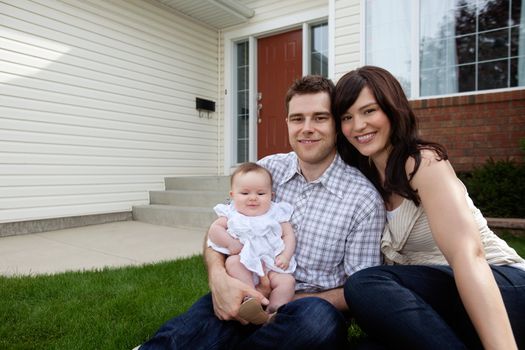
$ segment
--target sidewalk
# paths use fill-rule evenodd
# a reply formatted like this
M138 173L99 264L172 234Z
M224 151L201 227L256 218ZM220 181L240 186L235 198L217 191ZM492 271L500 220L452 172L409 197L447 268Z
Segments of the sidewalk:
M99 269L107 266L113 267L144 264L190 256L202 252L204 232L202 229L165 227L136 221L124 221L41 233L4 237L0 238L0 275L8 276L19 275L28 275L57 273L72 270L86 270Z

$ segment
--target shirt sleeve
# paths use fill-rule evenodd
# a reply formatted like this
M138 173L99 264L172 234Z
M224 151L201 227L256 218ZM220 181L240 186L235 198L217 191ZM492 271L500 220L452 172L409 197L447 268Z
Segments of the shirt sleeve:
M286 202L280 202L278 203L274 203L275 208L275 212L276 218L279 223L281 223L289 221L292 215L293 211L293 206L290 204Z
M216 214L220 217L220 216L229 217L230 211L230 205L222 204L218 204L213 208Z
M386 222L386 215L384 205L382 200L373 200L362 210L364 214L349 233L345 248L345 260L344 264L345 272L348 276L362 269L382 264L381 245L381 238Z

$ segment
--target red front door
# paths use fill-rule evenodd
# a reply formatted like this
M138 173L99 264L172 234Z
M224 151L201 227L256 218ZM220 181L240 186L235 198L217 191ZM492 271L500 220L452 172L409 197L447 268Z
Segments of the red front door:
M257 72L258 92L257 155L258 159L270 154L287 152L291 150L288 140L287 126L285 120L286 116L285 99L286 92L294 80L302 76L302 32L300 29L264 38L258 40L258 63Z

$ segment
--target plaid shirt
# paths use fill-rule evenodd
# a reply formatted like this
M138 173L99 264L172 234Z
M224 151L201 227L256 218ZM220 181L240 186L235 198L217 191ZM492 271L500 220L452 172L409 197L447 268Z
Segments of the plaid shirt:
M276 154L261 159L258 163L272 172L275 202L286 201L294 206L294 211L290 221L296 236L296 248L295 253L297 268L294 274L296 281L296 291L309 292L316 292L343 286L349 275L361 269L381 264L380 241L385 222L384 202L371 183L356 169L345 164L338 154L330 166L319 179L309 183L301 174L296 154L292 152L287 154Z

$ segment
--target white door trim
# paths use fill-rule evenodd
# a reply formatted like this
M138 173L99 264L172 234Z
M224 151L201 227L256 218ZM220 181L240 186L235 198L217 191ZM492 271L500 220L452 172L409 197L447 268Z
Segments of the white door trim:
M290 30L303 27L303 24L316 23L328 19L329 23L334 20L329 18L329 12L332 13L327 6L322 6L317 8L295 13L291 15L284 16L261 22L224 32L224 86L226 93L224 97L224 165L223 170L225 175L230 175L232 166L233 168L236 164L233 157L237 141L233 139L234 133L232 120L234 108L235 98L233 93L235 74L233 67L233 60L235 52L235 44L240 41L249 40L250 83L249 104L249 138L250 136L249 157L250 161L255 161L257 157L257 108L257 96L256 92L257 88L257 71L253 68L257 66L257 38ZM329 62L329 71L333 71L334 62ZM305 55L305 49L310 45L303 45L303 58ZM329 6L333 6L332 0Z

